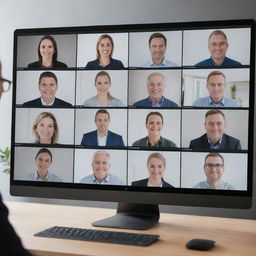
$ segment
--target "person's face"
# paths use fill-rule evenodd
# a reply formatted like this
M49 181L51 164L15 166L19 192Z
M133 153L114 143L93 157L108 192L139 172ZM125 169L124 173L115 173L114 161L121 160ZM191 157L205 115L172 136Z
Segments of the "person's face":
M161 159L154 157L150 159L147 165L148 171L149 173L149 177L154 180L158 180L162 178L164 174L165 168L163 163Z
M164 93L165 85L163 77L162 77L158 75L154 75L156 76L151 76L149 80L148 78L147 88L149 96L152 100L153 101L159 101L162 97Z
M40 47L40 53L42 57L43 58L49 59L47 58L52 58L55 51L52 41L48 39L45 39L41 42Z
M41 153L40 153L35 160L37 168L38 171L42 173L47 173L49 166L50 168L51 162L51 158L49 154L45 152Z
M153 62L155 61L153 60L160 60L160 61L164 59L164 55L166 50L166 47L165 42L163 38L159 37L160 38L153 38L151 41L150 46L150 50Z
M109 172L110 166L109 159L106 154L102 153L103 154L96 154L94 158L92 163L92 167L94 175L98 181L103 181L107 176Z
M217 141L222 137L226 127L226 123L223 116L221 114L215 113L217 114L208 115L210 116L206 117L205 123L205 127L208 138L213 142L213 141Z
M38 135L40 139L40 142L49 141L51 141L54 133L54 121L49 117L43 117L38 123L36 127L36 132Z
M107 94L109 91L109 87L110 89L111 84L109 80L108 76L98 76L95 83L95 86L99 94Z
M211 76L210 76L207 83L207 87L209 94L211 98L214 102L219 103L223 98L225 94L226 85L224 77L221 75L213 75Z
M218 157L209 157L207 158L205 163L204 170L206 176L208 180L215 182L220 180L222 175L224 172L224 166L221 158L217 156Z
M208 48L212 58L215 60L220 60L224 59L228 48L228 43L227 43L225 38L223 35L219 34L220 35L212 35L210 39L208 44Z
M148 132L148 135L155 136L160 136L161 134L162 128L163 130L163 125L161 117L157 115L150 115L148 118L148 120L146 124L146 128Z
M58 88L58 86L54 78L50 77L43 77L40 82L39 86L39 90L42 98L46 100L52 100L55 96L56 92Z
M103 38L100 42L98 46L98 50L101 57L107 57L111 55L113 47L112 48L112 44L109 38Z
M3 92L3 81L0 80L0 98L1 100L1 96ZM0 78L2 78L2 68L0 64Z
M96 116L95 121L96 127L97 125L97 129L100 133L104 133L104 135L107 131L109 126L110 120L107 114L105 113L98 113Z

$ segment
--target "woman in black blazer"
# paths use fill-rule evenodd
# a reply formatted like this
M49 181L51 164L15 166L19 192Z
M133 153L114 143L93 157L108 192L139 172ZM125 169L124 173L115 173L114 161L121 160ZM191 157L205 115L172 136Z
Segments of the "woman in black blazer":
M146 179L144 179L132 182L132 186L139 186L158 187L172 187L173 189L173 186L165 181L164 180L163 178L166 166L166 160L162 154L158 153L153 153L149 155L147 162L147 166L149 174L149 177Z

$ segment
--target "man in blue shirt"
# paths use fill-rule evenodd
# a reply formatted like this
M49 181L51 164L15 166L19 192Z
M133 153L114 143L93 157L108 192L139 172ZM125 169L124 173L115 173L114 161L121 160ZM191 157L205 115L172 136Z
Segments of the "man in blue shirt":
M194 188L207 189L217 189L230 190L234 190L235 188L230 184L222 180L221 179L222 176L224 172L224 160L223 156L218 153L209 153L205 158L204 171L207 178L206 181L202 181L195 185Z
M108 111L104 109L101 109L96 112L95 117L95 122L97 129L88 133L84 134L81 142L81 145L88 146L97 146L116 147L125 147L122 136L113 132L109 130L108 129L110 122L110 115Z
M207 79L207 83L206 86L209 93L209 96L202 98L200 98L194 101L193 106L198 107L209 107L211 108L216 107L220 108L225 107L240 107L240 105L236 100L232 99L229 98L225 96L225 91L227 86L225 76L222 72L218 71L213 71L208 75Z
M206 112L205 117L205 121L204 125L205 127L206 133L200 137L195 139L191 141L189 146L191 149L198 150L202 150L206 151L211 150L241 150L241 145L239 140L235 138L224 133L227 126L225 118L224 113L218 109L213 109Z
M118 177L110 173L109 173L111 165L110 160L110 156L108 152L104 151L96 151L94 154L92 164L93 174L87 176L81 179L80 183L96 184L115 185L125 185L123 181Z
M151 59L142 65L142 67L152 68L165 67L177 67L177 64L166 59L165 56L166 48L167 44L167 40L165 36L161 33L157 33L159 32L152 34L149 39L149 48L151 55Z
M214 30L210 35L208 41L208 48L211 55L211 57L207 59L196 64L195 66L200 67L212 67L219 66L217 67L231 66L229 67L243 65L239 62L234 60L227 57L226 58L226 53L229 45L227 41L227 37L225 33L223 31L219 30Z
M163 108L165 107L170 108L174 108L179 107L176 103L168 99L163 96L165 88L165 78L163 74L156 72L154 72L149 75L147 79L147 83L148 97L142 100L138 101L133 104L133 106L140 107L152 107Z

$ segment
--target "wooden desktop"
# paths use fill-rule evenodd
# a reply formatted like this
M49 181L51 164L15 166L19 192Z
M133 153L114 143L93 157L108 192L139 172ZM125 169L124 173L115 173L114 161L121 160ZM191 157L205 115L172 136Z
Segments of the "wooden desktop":
M107 217L112 216L116 211L112 209L92 208L88 207L70 206L15 202L6 202L10 212L10 220L22 240L24 246L31 251L34 255L43 256L69 256L73 255L78 256L90 255L101 256L134 256L148 256L152 255L157 256L181 256L206 255L223 256L227 255L232 256L256 256L256 220L248 220L208 217L162 213L160 217L160 223L148 230L144 231L106 229L111 230L142 233L159 234L161 238L149 247L142 247L80 241L59 239L33 237L33 234L56 225L84 228L103 229L90 226L92 222ZM215 240L216 244L212 250L205 252L185 249L185 243L189 240L194 238L203 238Z

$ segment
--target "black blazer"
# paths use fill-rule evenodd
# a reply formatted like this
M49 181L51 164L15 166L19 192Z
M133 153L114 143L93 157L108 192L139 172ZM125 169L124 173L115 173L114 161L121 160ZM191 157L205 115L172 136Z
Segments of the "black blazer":
M131 185L134 186L140 186L147 187L148 179L148 178L146 179L139 180L137 181L133 181ZM162 180L162 187L170 187L174 188L173 186L166 182L167 181Z
M33 256L28 251L23 248L20 238L17 235L8 220L8 210L2 201L1 194L0 197L0 255L3 256L18 256L16 255L23 256Z
M239 140L231 136L224 134L223 133L222 141L220 146L220 150L241 150L241 145ZM200 150L209 150L209 145L207 137L207 135L205 134L200 137L191 141L189 146L191 149Z
M23 106L26 107L47 107L42 105L41 98L37 98L37 99L32 100L24 103ZM69 103L57 98L55 98L54 104L50 107L71 107L73 106Z

